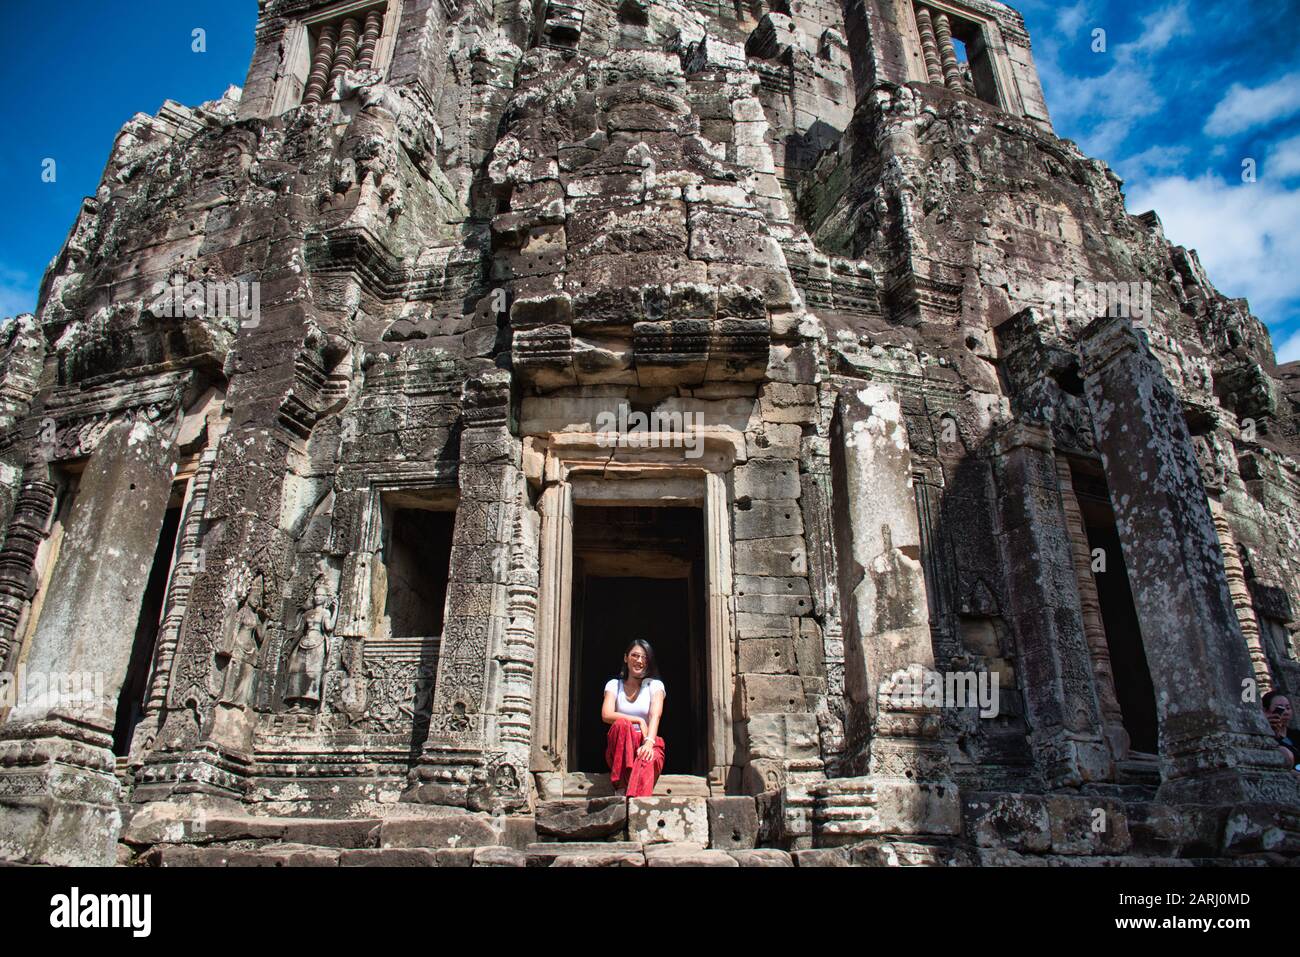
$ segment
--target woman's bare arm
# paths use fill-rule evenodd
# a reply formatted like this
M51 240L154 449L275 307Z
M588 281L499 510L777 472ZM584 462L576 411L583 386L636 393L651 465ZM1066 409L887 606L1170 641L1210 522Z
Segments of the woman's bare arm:
M650 707L650 721L648 727L643 727L643 741L636 754L640 759L648 761L653 759L658 727L662 716L665 694L663 690L655 689L652 695Z
M662 715L664 706L665 692L656 688L652 693L649 724L646 734L647 739L651 741L655 739Z

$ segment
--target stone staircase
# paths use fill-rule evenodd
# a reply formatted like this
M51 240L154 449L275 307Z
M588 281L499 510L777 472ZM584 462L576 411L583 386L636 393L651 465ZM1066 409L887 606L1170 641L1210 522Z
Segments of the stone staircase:
M183 867L296 866L504 867L777 866L848 864L847 857L824 851L787 851L758 847L761 830L757 799L751 796L712 796L705 778L667 775L660 778L653 797L628 799L614 795L605 775L567 775L552 797L539 800L533 816L495 817L453 808L400 805L357 819L277 817L230 813L196 814L193 807L147 805L135 812L123 832L119 863L137 866Z
M745 867L927 865L950 864L1040 866L1259 864L1289 863L1300 858L1300 812L1275 805L1198 806L1126 801L1112 795L973 793L963 795L956 831L949 840L901 835L881 824L889 807L839 783L814 805L816 849L771 849L772 812L753 796L712 795L704 779L664 777L652 797L628 799L611 794L606 779L569 780L536 803L533 815L496 816L448 807L403 804L372 807L348 819L254 815L241 808L223 812L185 801L132 806L122 836L119 863L138 866L654 867L671 866Z

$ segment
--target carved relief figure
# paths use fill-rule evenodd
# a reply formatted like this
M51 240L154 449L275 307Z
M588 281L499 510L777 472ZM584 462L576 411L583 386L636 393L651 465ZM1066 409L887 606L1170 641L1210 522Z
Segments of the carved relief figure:
M881 633L910 626L916 623L915 609L920 601L917 587L916 566L901 550L894 547L892 541L892 530L886 522L882 527L883 551L871 561L868 571L875 591L875 610L874 633Z
M236 614L233 630L227 643L218 653L219 659L225 658L221 665L222 680L219 702L246 708L252 705L260 649L265 636L265 623L261 606L263 598L261 577L249 588Z
M333 596L323 574L315 583L309 609L300 616L301 637L289 657L286 684L285 699L290 711L296 713L318 710L321 702L323 677L328 651L328 641L337 620L338 600Z

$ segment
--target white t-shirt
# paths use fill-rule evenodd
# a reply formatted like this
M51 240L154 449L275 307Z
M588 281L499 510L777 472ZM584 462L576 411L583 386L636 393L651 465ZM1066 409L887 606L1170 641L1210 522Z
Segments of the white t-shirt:
M652 679L643 682L635 700L629 700L625 695L621 679L613 678L605 685L605 692L617 692L615 712L625 715L642 718L648 722L653 694L656 690L666 694L664 685L659 679Z

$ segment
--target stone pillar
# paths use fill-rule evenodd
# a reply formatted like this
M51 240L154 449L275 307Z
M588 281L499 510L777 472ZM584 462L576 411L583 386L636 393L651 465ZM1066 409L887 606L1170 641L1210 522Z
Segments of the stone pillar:
M944 82L951 89L966 92L952 38L950 20L945 13L935 11L933 15L933 24L938 44Z
M1245 570L1234 536L1221 500L1210 495L1207 499L1222 552L1225 572L1231 598L1251 661L1260 695L1272 689L1274 684L1254 607L1251 593L1246 580Z
M710 777L714 787L725 787L733 759L733 722L732 718L733 666L736 645L731 604L733 589L730 525L731 518L725 481L721 475L711 472L705 476L706 572L709 659L708 666L710 712L708 722L711 767Z
M918 5L915 12L922 45L924 63L929 81L933 83L944 83L944 78L938 44L933 23L929 9Z
M514 516L522 480L519 443L508 429L510 391L508 374L494 369L468 381L463 393L459 472L461 495L455 519L443 635L430 720L430 732L404 800L494 810L527 803L527 769L510 763L515 751L501 748L502 688L501 661L506 657L509 566Z
M303 99L304 104L312 105L320 103L329 84L337 39L337 26L331 22L322 28L315 50L307 88Z
M349 18L343 22L330 76L331 85L339 79L354 65L358 49L360 37L360 26L355 18Z
M831 433L836 557L844 643L847 726L846 769L862 776L831 780L815 787L814 842L823 845L922 834L948 838L960 831L958 790L951 780L940 732L941 713L906 690L934 668L919 527L911 481L910 448L900 405L890 386L866 383L840 391Z
M375 54L382 31L383 18L379 10L372 10L367 16L356 64L357 69L366 70L373 68Z
M572 535L573 507L571 486L563 481L548 486L543 492L539 504L541 512L541 534L539 550L540 578L538 604L538 656L534 690L536 720L533 731L531 768L534 772L565 771L562 758L567 747L568 709L564 690L568 686L570 671L570 609L572 597Z
M217 443L213 443L202 455L191 483L181 526L178 533L177 558L167 595L163 619L160 625L153 673L144 710L146 718L156 718L165 706L170 674L193 582L201 566L200 545L206 505L217 455Z
M1074 551L1063 507L1050 433L1041 426L1017 423L998 438L993 461L1002 513L1000 538L1008 574L1009 611L1017 641L1018 657L1035 756L1048 786L1069 787L1111 779L1113 769L1109 748L1102 738L1102 721L1078 591Z
M119 422L106 434L87 463L42 610L25 662L28 672L65 673L87 671L102 676L102 690L83 703L112 729L119 695L131 656L140 608L169 499L175 456L169 424L158 426L141 419ZM19 704L10 715L10 723L43 718L47 711L38 700Z
M1113 672L1096 583L1091 566L1091 553L1081 510L1074 489L1070 461L1059 453L1056 457L1057 476L1067 527L1071 543L1076 581L1078 588L1084 633L1092 663L1094 680L1105 736L1115 760L1126 759L1130 748L1130 737L1124 727L1122 714L1114 684Z
M170 422L155 426L142 418L120 422L108 431L87 463L41 614L23 663L28 689L0 728L0 858L54 865L112 865L121 821L112 739L117 701L130 660L140 608L169 497L175 453ZM33 696L31 684L39 677L49 691Z
M1112 498L1157 699L1163 780L1161 800L1223 803L1264 800L1292 803L1300 799L1295 773L1284 768L1257 700L1243 701L1243 683L1255 676L1227 583L1222 554L1181 404L1141 331L1123 318L1098 318L1081 335L1085 388Z
M28 466L0 556L0 672L4 672L8 661L10 671L16 662L9 662L10 655L16 656L19 650L15 647L18 626L24 609L32 597L35 588L34 569L37 554L49 531L57 496L57 486L49 480L48 465Z

